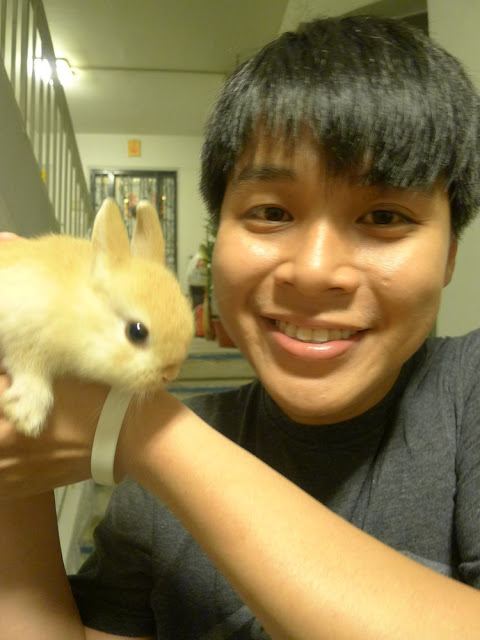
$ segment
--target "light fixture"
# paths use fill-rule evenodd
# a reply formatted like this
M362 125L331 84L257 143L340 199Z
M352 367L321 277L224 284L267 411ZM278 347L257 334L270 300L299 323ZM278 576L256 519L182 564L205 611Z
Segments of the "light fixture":
M75 73L71 67L67 59L63 58L57 58L55 62L57 78L62 85L67 87L74 83ZM36 75L38 75L43 82L47 83L52 82L52 69L50 61L45 58L34 58L34 68Z

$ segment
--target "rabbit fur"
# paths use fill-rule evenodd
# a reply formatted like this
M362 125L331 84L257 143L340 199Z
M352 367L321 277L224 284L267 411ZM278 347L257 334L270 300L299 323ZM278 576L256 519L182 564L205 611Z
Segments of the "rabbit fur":
M190 305L171 271L165 266L163 234L157 213L149 202L142 201L138 204L136 223L131 245L119 210L114 200L106 199L95 217L91 241L64 235L50 235L5 242L0 245L0 349L3 365L11 378L11 385L0 399L0 409L19 431L33 437L42 431L53 402L52 382L56 377L69 374L140 394L145 393L176 377L182 361L186 358L193 333L193 319Z

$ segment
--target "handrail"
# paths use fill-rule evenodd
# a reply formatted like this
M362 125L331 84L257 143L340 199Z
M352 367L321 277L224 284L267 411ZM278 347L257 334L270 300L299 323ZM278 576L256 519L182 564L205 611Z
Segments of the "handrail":
M38 166L62 233L79 236L87 235L94 216L91 199L83 171L73 126L64 90L56 75L55 54L43 5L41 0L0 0L0 55L11 83ZM47 59L52 69L52 80L46 81L39 76L34 64L34 58Z

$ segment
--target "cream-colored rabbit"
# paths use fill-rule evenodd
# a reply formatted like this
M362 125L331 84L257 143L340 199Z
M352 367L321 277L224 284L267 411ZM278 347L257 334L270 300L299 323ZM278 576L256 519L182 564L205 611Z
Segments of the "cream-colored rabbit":
M12 378L12 384L0 399L0 408L17 429L28 435L36 435L41 431L53 402L52 380L64 374L71 374L134 392L144 393L174 378L186 356L193 333L193 324L191 308L175 277L164 264L164 240L156 210L146 201L139 202L135 229L130 248L126 230L116 203L109 199L104 202L95 219L91 241L60 235L52 235L1 243L0 248L0 349L4 366Z

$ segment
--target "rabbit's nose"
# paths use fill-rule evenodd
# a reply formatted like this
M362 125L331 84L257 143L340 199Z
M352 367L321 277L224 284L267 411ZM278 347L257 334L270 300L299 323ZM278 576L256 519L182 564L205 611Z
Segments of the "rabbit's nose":
M180 370L180 364L173 364L164 368L161 373L163 382L166 383L173 381L177 377Z

